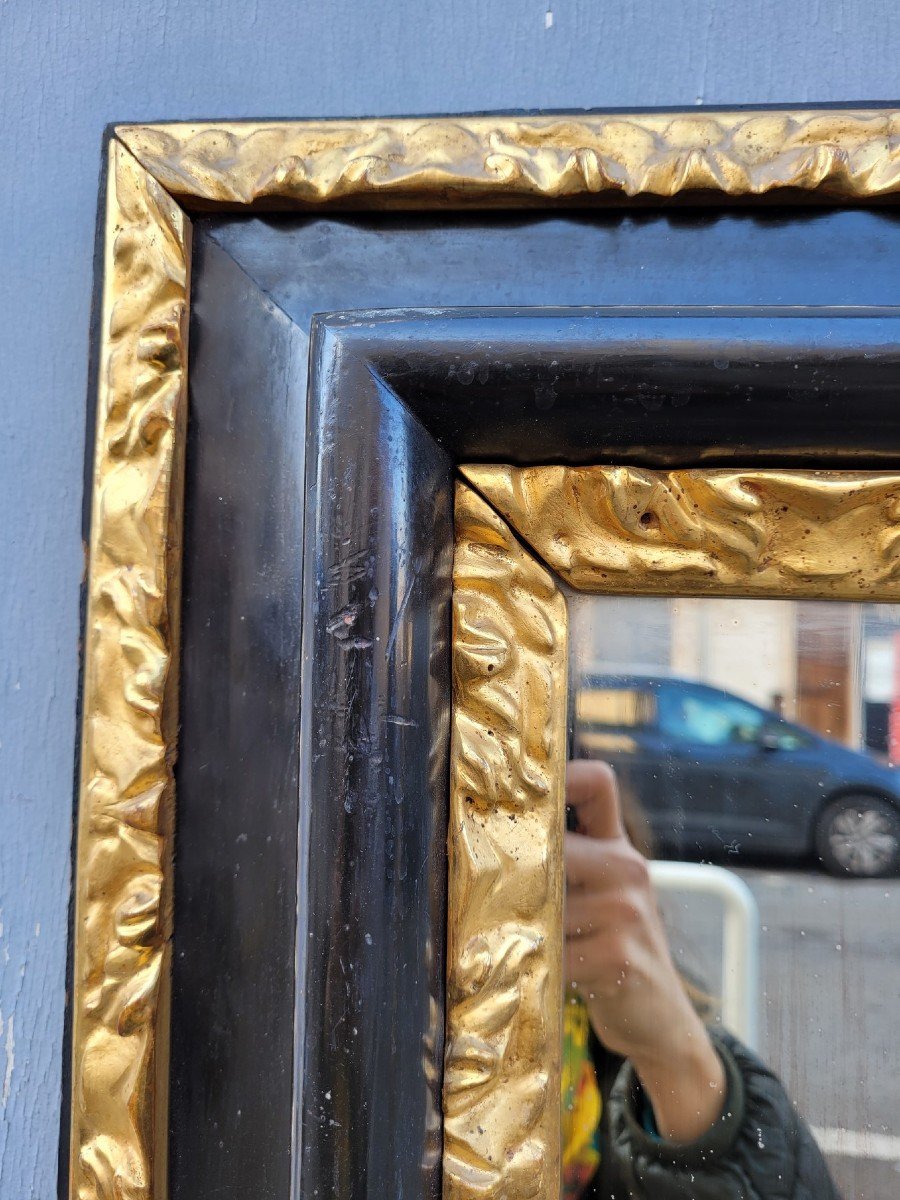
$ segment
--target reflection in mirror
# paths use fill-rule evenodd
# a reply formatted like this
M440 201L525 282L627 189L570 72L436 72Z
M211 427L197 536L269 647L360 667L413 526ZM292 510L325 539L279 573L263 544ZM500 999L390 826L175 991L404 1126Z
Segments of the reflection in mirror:
M565 1197L678 1196L713 1197L784 1195L892 1200L900 1179L900 1065L891 1031L900 980L897 870L900 854L900 625L900 606L761 600L593 597L570 595L572 707L567 802L563 1104L563 1189Z

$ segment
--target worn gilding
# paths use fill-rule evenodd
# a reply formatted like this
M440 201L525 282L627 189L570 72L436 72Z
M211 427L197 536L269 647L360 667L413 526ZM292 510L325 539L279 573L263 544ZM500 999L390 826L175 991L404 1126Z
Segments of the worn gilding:
M80 1200L143 1200L164 1195L166 1146L167 1002L171 908L172 763L176 728L176 684L181 474L184 434L189 222L168 195L120 144L110 146L102 324L88 575L73 970L72 1087L70 1194Z
M574 588L591 592L675 593L708 595L832 598L846 600L895 600L900 571L900 475L894 473L776 470L649 470L630 467L517 467L476 465L462 468L466 476L536 552Z
M520 545L503 521L470 489L460 484L456 496L453 613L453 696L449 848L447 1039L444 1091L445 1127L444 1174L446 1200L553 1198L559 1189L563 830L567 655L565 602L551 575Z
M484 206L649 196L667 198L698 191L730 196L758 195L783 189L813 190L833 199L852 200L891 194L900 190L900 111L874 109L663 113L379 119L345 121L198 123L118 127L118 136L161 184L190 207L211 205L285 207L343 203L368 207Z

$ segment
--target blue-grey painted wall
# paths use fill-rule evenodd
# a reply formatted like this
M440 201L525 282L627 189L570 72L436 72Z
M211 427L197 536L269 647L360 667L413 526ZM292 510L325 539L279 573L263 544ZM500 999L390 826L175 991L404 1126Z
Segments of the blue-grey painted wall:
M47 1200L55 1194L75 720L82 460L92 251L101 132L107 121L174 118L349 115L546 107L676 105L888 99L899 92L900 25L895 0L615 0L444 0L13 0L0 0L0 693L0 1199Z

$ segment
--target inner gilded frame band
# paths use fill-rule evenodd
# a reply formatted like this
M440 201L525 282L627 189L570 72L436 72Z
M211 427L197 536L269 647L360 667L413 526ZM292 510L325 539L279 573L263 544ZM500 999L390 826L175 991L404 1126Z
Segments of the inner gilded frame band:
M558 1195L560 1176L560 1069L562 1026L562 858L566 745L567 619L565 600L552 575L515 539L508 526L473 490L461 484L456 487L452 646L453 688L449 830L447 1022L444 1092L444 1194L447 1200Z
M895 602L900 585L900 474L888 472L693 469L665 471L613 466L591 467L471 465L460 470L534 551L574 589L589 592L835 599Z

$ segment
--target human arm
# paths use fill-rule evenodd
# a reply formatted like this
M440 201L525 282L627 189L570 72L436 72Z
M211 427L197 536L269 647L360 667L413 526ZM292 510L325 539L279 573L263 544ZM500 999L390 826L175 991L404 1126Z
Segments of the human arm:
M676 1141L692 1141L712 1125L723 1107L725 1078L723 1065L672 961L646 862L624 834L615 775L605 763L584 761L569 764L566 797L575 810L582 833L567 833L566 978L581 993L595 1031L606 1049L630 1060L651 1103L660 1135Z
M605 763L578 762L569 764L566 798L575 810L581 834L567 834L566 978L583 997L595 1032L606 1050L625 1059L607 1100L608 1159L604 1169L637 1200L840 1200L818 1147L775 1074L734 1038L705 1028L672 961L646 864L625 836L615 775ZM645 1117L649 1100L657 1131L647 1132Z

